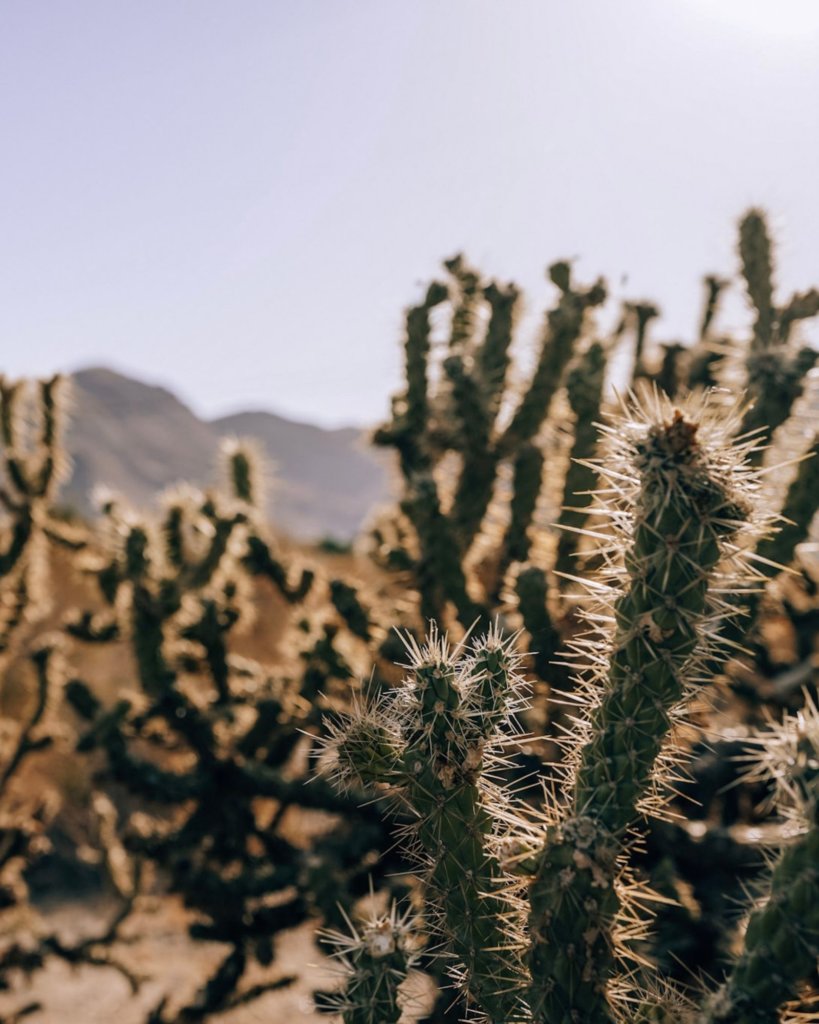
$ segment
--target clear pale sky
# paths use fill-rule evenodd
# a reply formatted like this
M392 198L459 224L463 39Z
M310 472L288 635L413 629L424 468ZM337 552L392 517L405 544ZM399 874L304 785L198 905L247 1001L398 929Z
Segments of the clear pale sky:
M520 281L538 312L550 297L542 269L555 258L577 256L579 277L609 276L617 294L653 298L664 308L663 336L689 337L698 312L702 272L734 270L734 221L750 203L768 207L780 242L780 282L790 288L819 284L819 0L152 0L2 0L0 21L0 370L18 376L101 363L173 388L203 416L254 406L330 425L378 421L399 381L401 313L446 256L462 249L487 272Z

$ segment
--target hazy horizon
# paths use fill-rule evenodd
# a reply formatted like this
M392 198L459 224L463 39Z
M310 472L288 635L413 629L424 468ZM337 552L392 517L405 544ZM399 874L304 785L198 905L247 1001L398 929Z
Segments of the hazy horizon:
M0 329L6 350L0 371L23 376L100 364L170 389L207 419L252 407L323 425L374 424L386 414L389 394L400 382L401 314L446 257L461 250L485 273L519 281L535 315L550 299L542 269L554 259L575 256L580 280L606 275L615 296L648 297L664 308L659 337L690 338L699 312L702 273L735 273L735 221L750 204L768 208L778 242L779 280L783 292L817 285L819 6L809 0L632 0L579 2L462 0L265 2L114 5L97 0L37 5L11 0L0 11L0 120L5 141L0 242ZM742 307L735 301L728 314L740 323ZM525 338L536 328L532 316L523 325Z

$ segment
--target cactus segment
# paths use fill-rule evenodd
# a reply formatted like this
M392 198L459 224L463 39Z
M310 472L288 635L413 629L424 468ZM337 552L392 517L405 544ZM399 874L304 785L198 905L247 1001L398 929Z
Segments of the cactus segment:
M514 910L498 890L507 881L492 850L493 824L492 802L502 805L501 793L484 778L499 732L523 700L524 690L511 640L503 641L495 628L465 650L453 653L434 627L423 647L409 640L410 676L397 693L369 708L362 708L336 727L327 744L327 756L342 786L352 781L371 788L376 781L388 786L398 805L414 819L405 831L423 871L433 929L458 962L460 981L472 1004L483 1011L492 1024L504 1024L521 1019L522 969Z
M603 1024L614 1018L605 988L615 969L614 924L621 907L618 882L623 841L650 793L657 759L678 708L697 679L697 670L725 603L713 591L728 585L731 560L742 570L741 535L747 528L755 479L746 466L747 443L733 444L713 394L677 410L656 393L624 402L621 416L605 429L608 448L598 465L616 534L608 576L613 597L603 621L613 620L612 629L580 646L592 667L591 688L603 691L588 720L561 821L549 826L530 888L530 966L533 983L530 1001L535 1021L556 1024L575 1020ZM624 569L615 559L625 546Z

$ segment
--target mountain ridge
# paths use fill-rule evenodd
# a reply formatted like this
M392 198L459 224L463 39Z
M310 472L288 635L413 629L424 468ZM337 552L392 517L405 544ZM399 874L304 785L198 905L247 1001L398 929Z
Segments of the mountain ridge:
M367 446L368 430L351 427L326 428L259 409L241 411L209 420L200 418L172 390L162 385L150 384L101 365L79 369L72 374L73 398L66 444L75 469L63 490L63 500L87 515L93 508L92 491L100 484L111 488L141 510L153 506L157 494L183 479L202 486L216 479L220 440L231 435L252 438L267 462L274 483L270 490L266 513L277 526L297 539L314 540L327 535L350 541L360 529L371 508L389 497L388 472L386 458Z

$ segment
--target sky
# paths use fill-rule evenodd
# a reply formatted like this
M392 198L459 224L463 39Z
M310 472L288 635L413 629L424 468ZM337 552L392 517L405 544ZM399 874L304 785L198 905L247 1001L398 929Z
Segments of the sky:
M784 292L819 284L819 3L812 0L123 0L1 0L0 16L0 371L17 377L103 364L172 389L204 417L253 407L329 426L374 423L386 416L389 395L400 385L402 313L447 257L461 250L487 274L519 282L528 296L519 342L525 352L551 294L542 271L555 258L574 257L581 281L607 275L615 297L652 298L663 308L660 338L691 338L699 311L702 273L735 271L735 221L750 204L767 207L778 244L778 279ZM738 302L728 313L741 326L745 313Z

